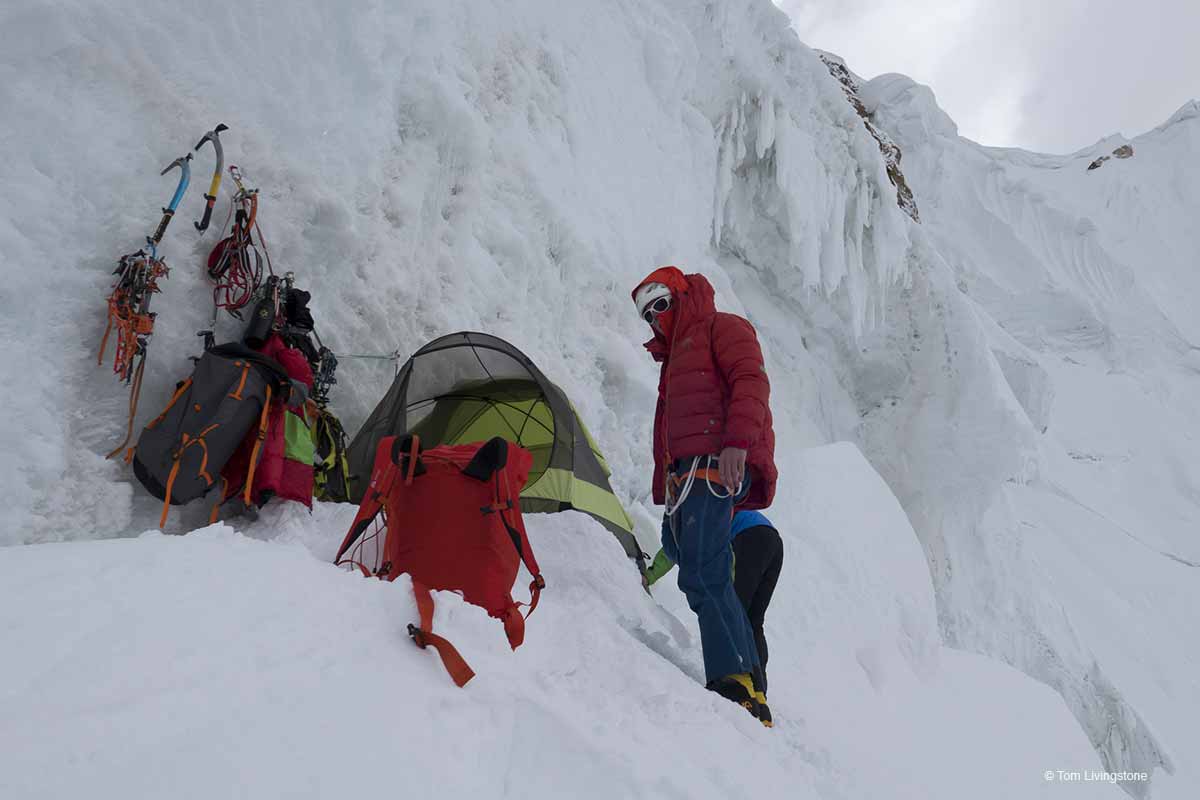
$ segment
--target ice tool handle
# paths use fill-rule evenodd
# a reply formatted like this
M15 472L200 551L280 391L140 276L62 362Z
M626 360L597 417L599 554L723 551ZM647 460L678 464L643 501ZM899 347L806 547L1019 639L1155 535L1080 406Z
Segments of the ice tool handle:
M227 130L227 126L219 123L214 129L207 132L195 146L194 151L198 152L205 143L211 141L216 155L216 162L209 190L205 195L206 204L202 219L194 224L198 231L204 232L209 225L222 178L223 164L223 149L218 135Z
M172 168L179 167L182 172L175 192L168 207L163 209L163 216L155 232L147 241L153 252L161 240L190 182L190 167L189 163L193 155L189 152L187 155L176 159L167 166L159 175L166 175Z

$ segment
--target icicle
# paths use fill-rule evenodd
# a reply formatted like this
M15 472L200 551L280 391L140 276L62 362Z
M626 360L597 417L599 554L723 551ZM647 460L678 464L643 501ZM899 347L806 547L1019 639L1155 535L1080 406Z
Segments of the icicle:
M714 246L720 246L726 206L732 186L734 165L731 153L733 135L736 124L736 108L722 121L717 130L719 141L717 159L717 173L714 190L714 202L712 226L712 239Z
M773 98L768 95L760 95L759 99L760 107L760 112L756 148L756 152L759 159L763 159L768 151L774 144L776 135L775 107Z
M746 139L746 131L747 119L745 114L740 112L747 107L747 95L743 92L741 98L740 105L735 107L735 114L736 122L735 129L736 137L735 141L736 145L736 156L734 162L736 164L741 163L746 157L747 151L745 139Z

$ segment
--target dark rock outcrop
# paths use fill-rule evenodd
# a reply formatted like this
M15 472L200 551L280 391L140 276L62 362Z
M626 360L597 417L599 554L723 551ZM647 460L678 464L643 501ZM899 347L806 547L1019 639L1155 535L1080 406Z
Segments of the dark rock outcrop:
M902 154L900 149L891 138L874 124L866 108L858 97L858 85L853 76L843 63L822 53L820 57L834 78L840 83L849 102L863 120L868 131L877 142L884 159L889 179L897 191L897 205L916 222L920 222L919 213L914 196L900 168Z
M1112 157L1120 159L1126 159L1130 158L1135 154L1132 145L1127 143L1113 150L1111 155L1104 155L1097 158L1091 162L1087 168L1088 171L1094 170L1098 168Z

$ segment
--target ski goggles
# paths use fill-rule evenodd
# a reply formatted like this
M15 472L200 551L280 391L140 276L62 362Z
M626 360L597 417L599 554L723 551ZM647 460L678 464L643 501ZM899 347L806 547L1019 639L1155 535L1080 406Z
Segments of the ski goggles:
M642 317L647 324L653 324L655 318L669 309L671 305L671 299L668 295L658 298L646 307L642 312Z

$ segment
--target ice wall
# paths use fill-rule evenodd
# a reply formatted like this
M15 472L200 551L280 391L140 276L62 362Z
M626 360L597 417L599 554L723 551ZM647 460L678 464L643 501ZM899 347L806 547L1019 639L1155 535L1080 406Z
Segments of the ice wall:
M927 431L911 439L901 427L868 428L867 450L902 500L931 557L943 632L957 646L1003 659L1060 691L1110 769L1161 767L1161 796L1185 796L1195 788L1194 738L1184 732L1200 698L1186 674L1197 662L1194 647L1171 631L1187 624L1172 611L1183 595L1195 602L1194 571L1200 476L1189 455L1198 432L1193 413L1198 391L1187 332L1194 320L1178 312L1184 297L1194 297L1193 276L1178 254L1187 251L1196 229L1181 219L1194 204L1196 126L1186 107L1166 126L1132 141L1134 155L1089 172L1087 165L1111 140L1067 157L981 147L959 137L928 89L891 74L867 83L861 94L875 121L891 133L905 153L904 169L921 203L925 233L953 278L958 303L970 309L1003 376L997 395L1010 391L1024 412L1014 418L1012 442L994 436L1003 428L973 423L958 431L959 453L937 448ZM978 468L994 469L998 453L1013 453L1018 442L1030 468L992 474L972 492L955 483ZM953 469L923 476L887 457L899 451ZM951 490L930 504L929 492L939 485ZM1128 792L1141 797L1149 787L1126 783ZM1126 606L1136 596L1137 612Z
M399 10L364 1L337 13L317 7L236 9L217 3L208 25L173 30L165 16L130 0L110 6L26 3L5 10L4 104L22 109L5 122L6 140L21 143L22 156L4 162L4 306L12 372L30 379L6 389L4 471L12 499L6 542L103 535L148 525L150 510L119 466L99 459L123 433L125 394L107 368L94 365L114 259L140 245L174 186L156 172L219 120L229 125L225 154L262 192L260 221L274 262L313 292L318 330L338 353L409 353L436 334L482 328L513 340L569 391L599 438L626 499L643 497L655 374L639 345L646 332L630 311L628 291L654 264L673 263L710 275L725 308L744 310L719 259L738 251L770 267L762 276L790 299L828 298L840 341L881 317L883 291L906 271L906 232L874 143L815 54L798 41L781 12L765 3L652 3L601 10L531 2L506 7L416 3ZM153 306L159 312L138 425L163 404L200 345L195 332L209 327L211 306L201 266L218 233L199 236L189 227L210 162L203 152L194 164L196 180L162 246L172 270ZM351 430L392 377L389 362L344 360L335 405ZM779 364L776 394L805 443L831 438L794 397L809 390L782 365L807 358L786 329L767 346ZM237 336L237 321L221 316L218 337ZM199 524L186 513L171 526ZM280 54L307 52L300 64Z

